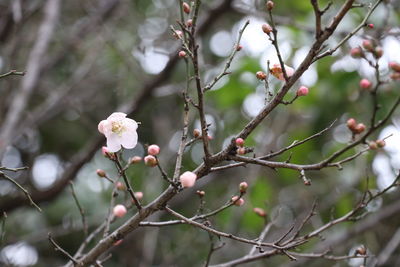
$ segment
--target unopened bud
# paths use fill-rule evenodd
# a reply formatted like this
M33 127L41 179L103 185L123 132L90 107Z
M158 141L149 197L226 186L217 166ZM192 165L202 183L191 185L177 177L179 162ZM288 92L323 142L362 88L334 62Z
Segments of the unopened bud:
M177 39L181 39L183 35L183 32L179 30L176 30L173 34L173 36Z
M142 158L139 156L135 156L131 158L130 163L133 164L138 163L142 161Z
M376 150L378 147L377 143L374 141L372 141L368 143L369 148L372 150Z
M256 208L253 208L253 210L258 216L262 217L266 217L266 211L265 213L264 209L258 207L254 207Z
M121 217L125 216L125 215L127 212L127 210L125 206L120 204L116 205L113 209L113 212L114 216L121 218Z
M238 206L242 206L243 205L245 201L241 198L240 197L240 200L238 196L233 196L231 199L231 200L234 204L234 205Z
M245 182L241 182L239 185L239 190L241 193L245 193L248 187L248 184Z
M107 147L103 146L102 148L102 152L103 156L104 156L112 160L115 159L115 156L113 152L109 152L109 149Z
M357 125L353 132L357 134L359 134L363 132L366 128L366 126L362 123L361 123L357 124Z
M374 52L374 56L377 58L381 58L383 54L383 50L382 47L379 46L375 48Z
M273 30L271 26L268 24L263 24L262 27L263 32L269 35Z
M357 126L356 120L353 118L351 118L347 120L347 124L346 122L348 128L352 131L354 131L354 130Z
M376 140L376 144L377 144L379 148L383 148L386 144L385 140L378 139L380 140Z
M243 46L239 44L239 45L236 46L236 50L239 51L241 51L243 47Z
M179 51L178 55L181 59L182 58L186 57L186 52L182 50L180 51Z
M372 52L374 48L374 47L373 43L369 40L363 40L362 44L363 48L370 52Z
M237 149L237 154L241 155L245 155L246 153L246 149L243 147L241 147Z
M116 184L116 188L121 191L125 191L127 189L125 184L121 182L117 182Z
M106 177L106 175L105 171L101 169L97 169L96 172L99 177Z
M147 150L148 150L148 154L151 155L155 156L159 154L160 152L160 147L158 145L152 144L154 145L150 145Z
M183 11L187 14L191 13L190 12L190 8L189 4L188 4L185 2L184 1L182 5Z
M309 89L307 87L303 86L301 86L297 91L297 96L304 96L308 95L309 91Z
M264 72L260 71L259 70L256 74L257 79L261 80L265 80L267 76Z
M360 87L363 89L370 89L372 85L372 83L367 79L362 79L360 82Z
M244 140L242 138L238 138L235 140L235 144L240 147L243 147L244 145Z
M274 2L272 1L267 1L266 6L268 10L272 10L274 7Z
M193 131L193 135L196 139L197 138L201 136L201 131L198 129L194 129Z
M359 47L354 47L356 48L352 48L350 51L350 53L351 57L355 58L359 58L362 57L363 53L362 49Z
M356 254L359 255L366 255L367 251L365 247L363 246L361 246L356 249Z
M143 192L137 191L139 192L135 192L134 195L136 199L140 201L143 197L144 196Z
M188 27L192 27L193 23L192 19L188 19L186 23L187 28Z
M371 24L367 24L368 27L372 29L374 28L374 24L370 23Z
M153 167L157 166L158 162L157 164L157 160L154 156L150 155L146 155L148 156L144 157L144 161L147 166Z

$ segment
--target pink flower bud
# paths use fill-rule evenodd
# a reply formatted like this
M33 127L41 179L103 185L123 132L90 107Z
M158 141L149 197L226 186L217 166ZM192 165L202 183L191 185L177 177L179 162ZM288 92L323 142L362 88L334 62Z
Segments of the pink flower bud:
M268 10L272 10L274 7L274 2L272 1L267 1L266 6Z
M178 55L181 59L182 58L186 57L186 52L182 50L180 51L179 51Z
M117 182L116 184L116 188L121 191L125 191L127 189L124 183L120 182Z
M347 120L347 127L352 131L354 131L355 127L356 129L357 124L355 119L353 118L351 118Z
M240 200L238 196L233 196L231 199L231 200L234 204L234 205L238 206L242 206L244 203L245 202L244 199L240 198Z
M262 27L263 32L269 35L273 30L271 26L268 24L263 24Z
M120 204L116 205L113 209L113 212L114 216L121 218L121 217L125 216L125 215L127 212L127 210L125 206Z
M350 51L350 53L351 57L355 58L359 58L362 57L363 53L362 49L359 47L354 47L356 48L352 48Z
M144 161L147 166L153 167L157 166L158 163L156 158L152 155L146 155L148 156L144 157Z
M396 62L389 62L389 67L393 70L397 72L400 72L400 64Z
M108 148L104 146L102 148L102 152L103 156L104 156L112 160L115 159L115 156L113 152L110 152Z
M258 216L262 217L266 217L266 211L265 213L264 209L258 207L254 207L256 208L253 208L253 210Z
M195 182L196 182L197 176L195 173L189 171L185 171L180 177L180 181L183 187L187 188L190 187L194 186Z
M372 83L367 79L362 79L360 82L360 87L363 89L370 89L372 85Z
M259 70L256 74L257 79L261 80L265 80L267 76L264 72L260 71Z
M142 158L139 156L135 156L131 158L130 163L130 164L134 164L138 163L142 161Z
M193 135L196 139L197 138L201 136L201 131L198 129L194 129L193 131Z
M373 43L369 40L363 40L362 44L363 48L370 52L373 51L374 47Z
M177 39L181 39L183 35L183 32L179 30L176 30L173 34L173 36Z
M188 27L192 27L193 23L192 19L188 19L186 23L187 28Z
M241 138L237 138L235 141L236 145L240 147L243 147L244 145L244 140Z
M383 55L383 51L382 47L379 46L375 48L374 52L374 56L377 58L381 58Z
M211 135L207 135L207 139L210 140L214 139L213 138Z
M358 123L355 129L354 128L354 133L359 134L363 132L366 128L366 127L363 123L359 123L359 125Z
M243 147L239 147L236 152L237 152L237 154L241 155L245 155L246 153L246 149Z
M241 193L245 193L248 187L248 184L245 182L241 182L239 185L239 189Z
M301 86L297 91L297 96L304 96L308 95L309 91L309 89L307 87L303 86Z
M144 196L143 192L137 191L139 192L135 192L134 195L136 199L140 201L143 197Z
M101 169L97 169L96 172L99 177L106 177L106 175L105 171Z
M374 24L371 23L367 25L369 28L373 29L374 28Z
M386 144L385 140L376 140L377 145L379 148L383 148Z
M156 156L154 155L158 155L160 151L160 147L158 145L152 144L154 145L150 145L147 150L148 150L148 154L151 155Z
M378 147L377 143L374 141L372 141L368 143L369 148L372 150L376 150Z
M243 47L243 46L239 44L239 45L236 46L236 50L239 51L241 51Z
M185 2L184 1L182 5L183 11L187 14L191 13L190 12L190 8L189 4L188 4Z

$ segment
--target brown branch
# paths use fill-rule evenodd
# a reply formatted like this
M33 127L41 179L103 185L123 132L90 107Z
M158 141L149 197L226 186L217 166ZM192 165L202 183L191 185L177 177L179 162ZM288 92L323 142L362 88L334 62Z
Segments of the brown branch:
M77 260L73 258L70 254L63 249L55 242L51 236L51 233L48 233L48 239L50 242L54 247L56 251L59 251L68 258L76 265L77 264Z
M79 210L81 217L82 222L83 230L85 237L88 235L88 226L86 220L85 212L80 203L75 192L74 185L72 181L70 181L71 193Z
M0 74L0 79L3 78L7 77L8 76L15 75L19 76L23 76L27 73L25 71L19 72L15 70L10 70L9 72L2 74Z

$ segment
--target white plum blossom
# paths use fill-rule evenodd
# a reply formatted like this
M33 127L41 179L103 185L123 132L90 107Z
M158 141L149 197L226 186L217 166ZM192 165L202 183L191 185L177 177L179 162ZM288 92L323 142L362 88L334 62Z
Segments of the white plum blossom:
M136 121L128 118L126 118L127 114L120 112L114 112L106 120L102 120L98 125L98 129L100 133L104 134L107 139L107 148L109 152L116 152L120 150L121 146L128 149L132 149L136 146L138 138L137 131L138 125Z

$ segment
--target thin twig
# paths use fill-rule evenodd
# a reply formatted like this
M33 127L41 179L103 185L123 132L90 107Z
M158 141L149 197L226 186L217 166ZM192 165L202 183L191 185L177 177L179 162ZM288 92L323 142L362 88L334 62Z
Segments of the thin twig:
M17 182L13 179L4 173L5 172L0 171L0 179L1 177L9 181L15 185L24 193L26 197L29 201L31 205L35 207L39 212L42 212L41 208L34 202L28 191Z
M25 71L19 72L15 70L10 70L9 72L2 74L0 74L0 79L5 77L13 75L24 76L26 72Z
M72 181L70 181L70 183L71 193L79 210L81 217L83 228L84 234L86 238L88 234L88 226L86 220L85 211L81 205L79 201L75 192L74 185Z
M77 260L74 258L67 252L63 249L52 239L51 234L52 233L48 233L48 239L50 242L54 247L56 251L59 251L67 257L75 264L77 264Z

